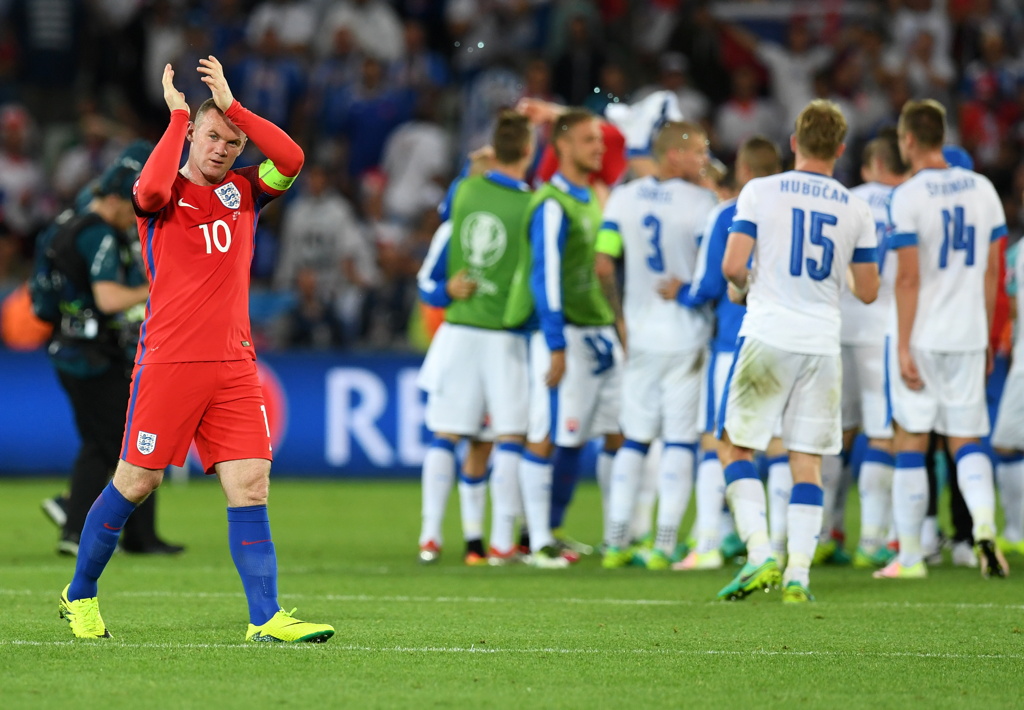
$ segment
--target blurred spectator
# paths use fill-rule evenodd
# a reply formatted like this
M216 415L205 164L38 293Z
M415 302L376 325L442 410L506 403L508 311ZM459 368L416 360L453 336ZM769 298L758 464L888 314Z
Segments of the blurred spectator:
M949 89L955 77L955 68L948 56L936 52L934 36L929 32L923 29L914 39L909 49L894 49L887 58L886 67L890 74L905 73L911 97L915 99L931 98L937 100L949 109L953 106Z
M569 105L577 106L582 104L599 84L599 72L605 61L605 56L596 39L591 32L590 26L585 17L580 14L570 19L567 29L569 35L565 50L557 59L553 66L554 90L564 98Z
M601 68L599 82L583 103L583 106L598 115L603 115L605 107L610 103L628 103L631 99L630 83L627 74L621 65L610 61Z
M428 47L423 25L414 20L408 20L403 24L404 52L402 57L392 64L392 78L397 85L410 88L418 92L436 89L446 86L451 79L446 62L440 54Z
M282 48L286 51L301 54L307 52L312 43L317 26L317 13L313 3L306 0L265 0L252 11L246 30L248 42L253 47L259 47L269 30L273 29Z
M296 289L303 270L313 271L318 300L333 304L331 309L337 316L347 341L354 341L362 331L361 314L367 291L375 285L377 280L375 257L349 202L331 187L328 174L323 166L315 164L304 171L295 197L284 209L281 232L281 250L273 283L275 291L284 292Z
M447 132L436 122L436 99L428 95L420 102L417 117L396 129L388 139L384 149L382 167L387 177L384 199L385 214L391 220L410 225L424 210L436 207L444 198L448 178L452 171L452 148Z
M80 189L116 160L123 146L122 142L115 139L113 135L116 129L107 119L95 112L95 106L85 106L79 121L79 135L76 143L62 153L55 166L52 181L56 196L62 205L70 205Z
M84 35L80 30L85 24L85 4L77 0L10 0L6 8L19 53L19 73L21 97L37 120L52 121L61 119L72 106L72 89L78 73L68 70L78 66Z
M317 270L310 268L300 268L296 276L296 287L297 303L285 314L281 328L283 332L282 343L285 347L322 350L340 347L344 342L342 325L334 310L333 301L323 296Z
M903 0L898 5L891 22L893 46L898 49L909 50L922 32L928 32L932 38L934 55L947 61L951 56L952 29L948 14L945 11L945 0Z
M662 54L659 64L660 73L658 83L647 86L637 91L635 99L639 100L655 91L667 90L676 95L683 118L688 121L702 122L709 118L710 102L704 94L688 85L688 62L682 53L674 52Z
M715 124L715 138L714 147L716 155L734 155L740 144L752 136L763 135L777 141L780 137L778 114L769 102L758 97L758 78L752 67L742 67L733 74L732 87L732 96L719 110ZM792 126L786 123L786 135L792 131Z
M689 14L683 16L669 40L667 49L681 52L687 57L691 73L697 89L717 104L726 100L729 95L730 77L723 55L724 38L719 24L712 14L710 0L697 0Z
M409 90L390 87L384 82L384 70L380 61L373 57L368 56L363 58L359 82L341 96L334 97L328 106L333 112L324 116L324 128L330 136L345 139L348 153L348 175L354 179L379 165L384 145L392 130L411 117L415 95Z
M243 105L284 129L289 130L300 99L305 90L306 74L299 62L286 52L277 29L268 25L262 32L252 50L234 67L230 68L230 83L235 95Z
M9 104L0 108L0 215L15 238L19 240L21 251L28 254L31 250L31 240L37 230L50 216L52 209L47 192L47 186L41 165L29 150L33 128L28 112L21 105Z
M456 69L468 76L487 66L509 59L519 54L536 48L538 44L538 28L535 14L537 7L548 4L551 0L449 0L445 6L445 19L456 50L453 57L453 63ZM561 48L551 54L556 57Z
M402 24L395 10L385 0L342 0L330 4L317 32L316 47L319 53L324 54L329 52L336 32L342 26L348 28L362 52L373 55L386 64L403 57L405 51Z
M464 156L487 144L490 138L494 117L500 109L513 107L524 94L522 77L512 69L500 64L480 73L472 80L466 82L460 97L460 104L462 108L459 153Z
M191 24L201 26L209 33L211 52L227 65L238 59L236 55L245 44L246 32L246 16L242 9L242 0L214 0L204 4L204 10L195 11L190 20Z
M781 118L787 126L793 126L796 118L813 96L813 77L827 66L834 54L831 47L815 44L806 20L802 18L795 18L790 21L787 34L787 43L785 47L770 41L760 39L745 30L735 26L730 28L731 35L755 56L768 70L773 98L782 113Z
M155 106L160 107L165 105L161 80L165 65L178 59L186 46L185 33L182 24L182 17L178 7L169 0L155 0L150 7L150 11L146 13L143 24L145 36L142 72L149 102Z
M967 98L977 98L977 85L984 81L989 86L994 86L999 99L1003 101L1015 101L1018 87L1024 78L1024 68L1021 61L1015 61L1007 56L1005 43L1000 26L989 22L981 31L979 37L979 56L965 67L962 85L963 92Z

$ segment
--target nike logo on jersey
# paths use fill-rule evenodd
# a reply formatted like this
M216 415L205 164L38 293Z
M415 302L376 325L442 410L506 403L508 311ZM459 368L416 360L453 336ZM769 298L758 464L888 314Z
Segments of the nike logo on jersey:
M244 546L271 542L270 538L265 540L249 541L244 540L240 542Z
M108 530L115 531L119 531L122 529L119 527L113 527L107 523L103 523L103 527Z
M178 203L177 201L178 206L187 207L194 209L198 209L199 208L195 206L185 202L184 200L179 198Z

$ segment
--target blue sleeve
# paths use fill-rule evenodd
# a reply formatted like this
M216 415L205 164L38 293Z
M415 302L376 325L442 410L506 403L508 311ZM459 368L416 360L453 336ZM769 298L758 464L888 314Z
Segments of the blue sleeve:
M560 204L555 199L547 199L539 206L530 218L529 235L532 251L530 285L542 331L550 351L564 350L566 345L563 329L565 324L562 300L562 259L568 232L568 220Z
M446 307L453 301L446 291L447 277L448 251L451 232L451 222L446 222L438 228L418 275L417 280L420 299L426 304L437 307Z
M716 302L726 295L727 283L721 268L733 215L728 209L720 214L711 233L705 237L707 249L703 250L704 260L698 267L698 275L692 284L680 289L677 299L682 305L692 308L696 308L710 302Z

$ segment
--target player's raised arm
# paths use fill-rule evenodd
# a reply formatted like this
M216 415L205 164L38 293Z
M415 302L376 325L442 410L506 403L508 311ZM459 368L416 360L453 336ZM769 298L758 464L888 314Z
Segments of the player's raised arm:
M267 158L260 166L259 177L264 186L274 193L281 193L289 188L302 168L304 157L302 149L281 129L271 122L246 109L234 98L224 74L222 65L213 55L199 60L200 66L196 69L202 75L202 81L208 85L217 106L229 120L251 139Z
M190 112L183 93L178 91L173 84L174 71L169 63L164 68L162 79L165 100L171 113L169 125L146 162L141 172L134 196L134 200L138 208L144 212L155 212L163 208L170 200L172 187L178 170L182 147L188 130Z

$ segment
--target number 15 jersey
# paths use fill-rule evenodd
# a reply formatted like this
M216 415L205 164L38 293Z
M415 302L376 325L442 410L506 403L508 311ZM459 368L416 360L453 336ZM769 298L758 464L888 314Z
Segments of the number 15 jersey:
M984 176L962 168L921 170L894 191L889 205L892 224L891 249L918 246L920 283L918 303L910 343L912 347L936 352L960 352L984 350L988 342L988 328L985 298L985 278L990 243L1006 235L1005 216L1000 198L990 181Z
M840 351L840 284L851 262L877 262L877 235L870 207L839 182L826 175L795 170L752 180L742 189L737 204L737 211L730 231L747 234L756 240L751 284L747 299L747 311L739 333L788 352L817 355L838 355Z
M156 213L144 213L136 202L137 221L142 245L142 254L150 284L150 293L136 357L136 364L240 360L255 359L249 316L250 265L253 257L255 228L260 211L275 195L264 191L258 178L259 165L230 171L219 185L199 186L178 173L175 177L169 202Z

